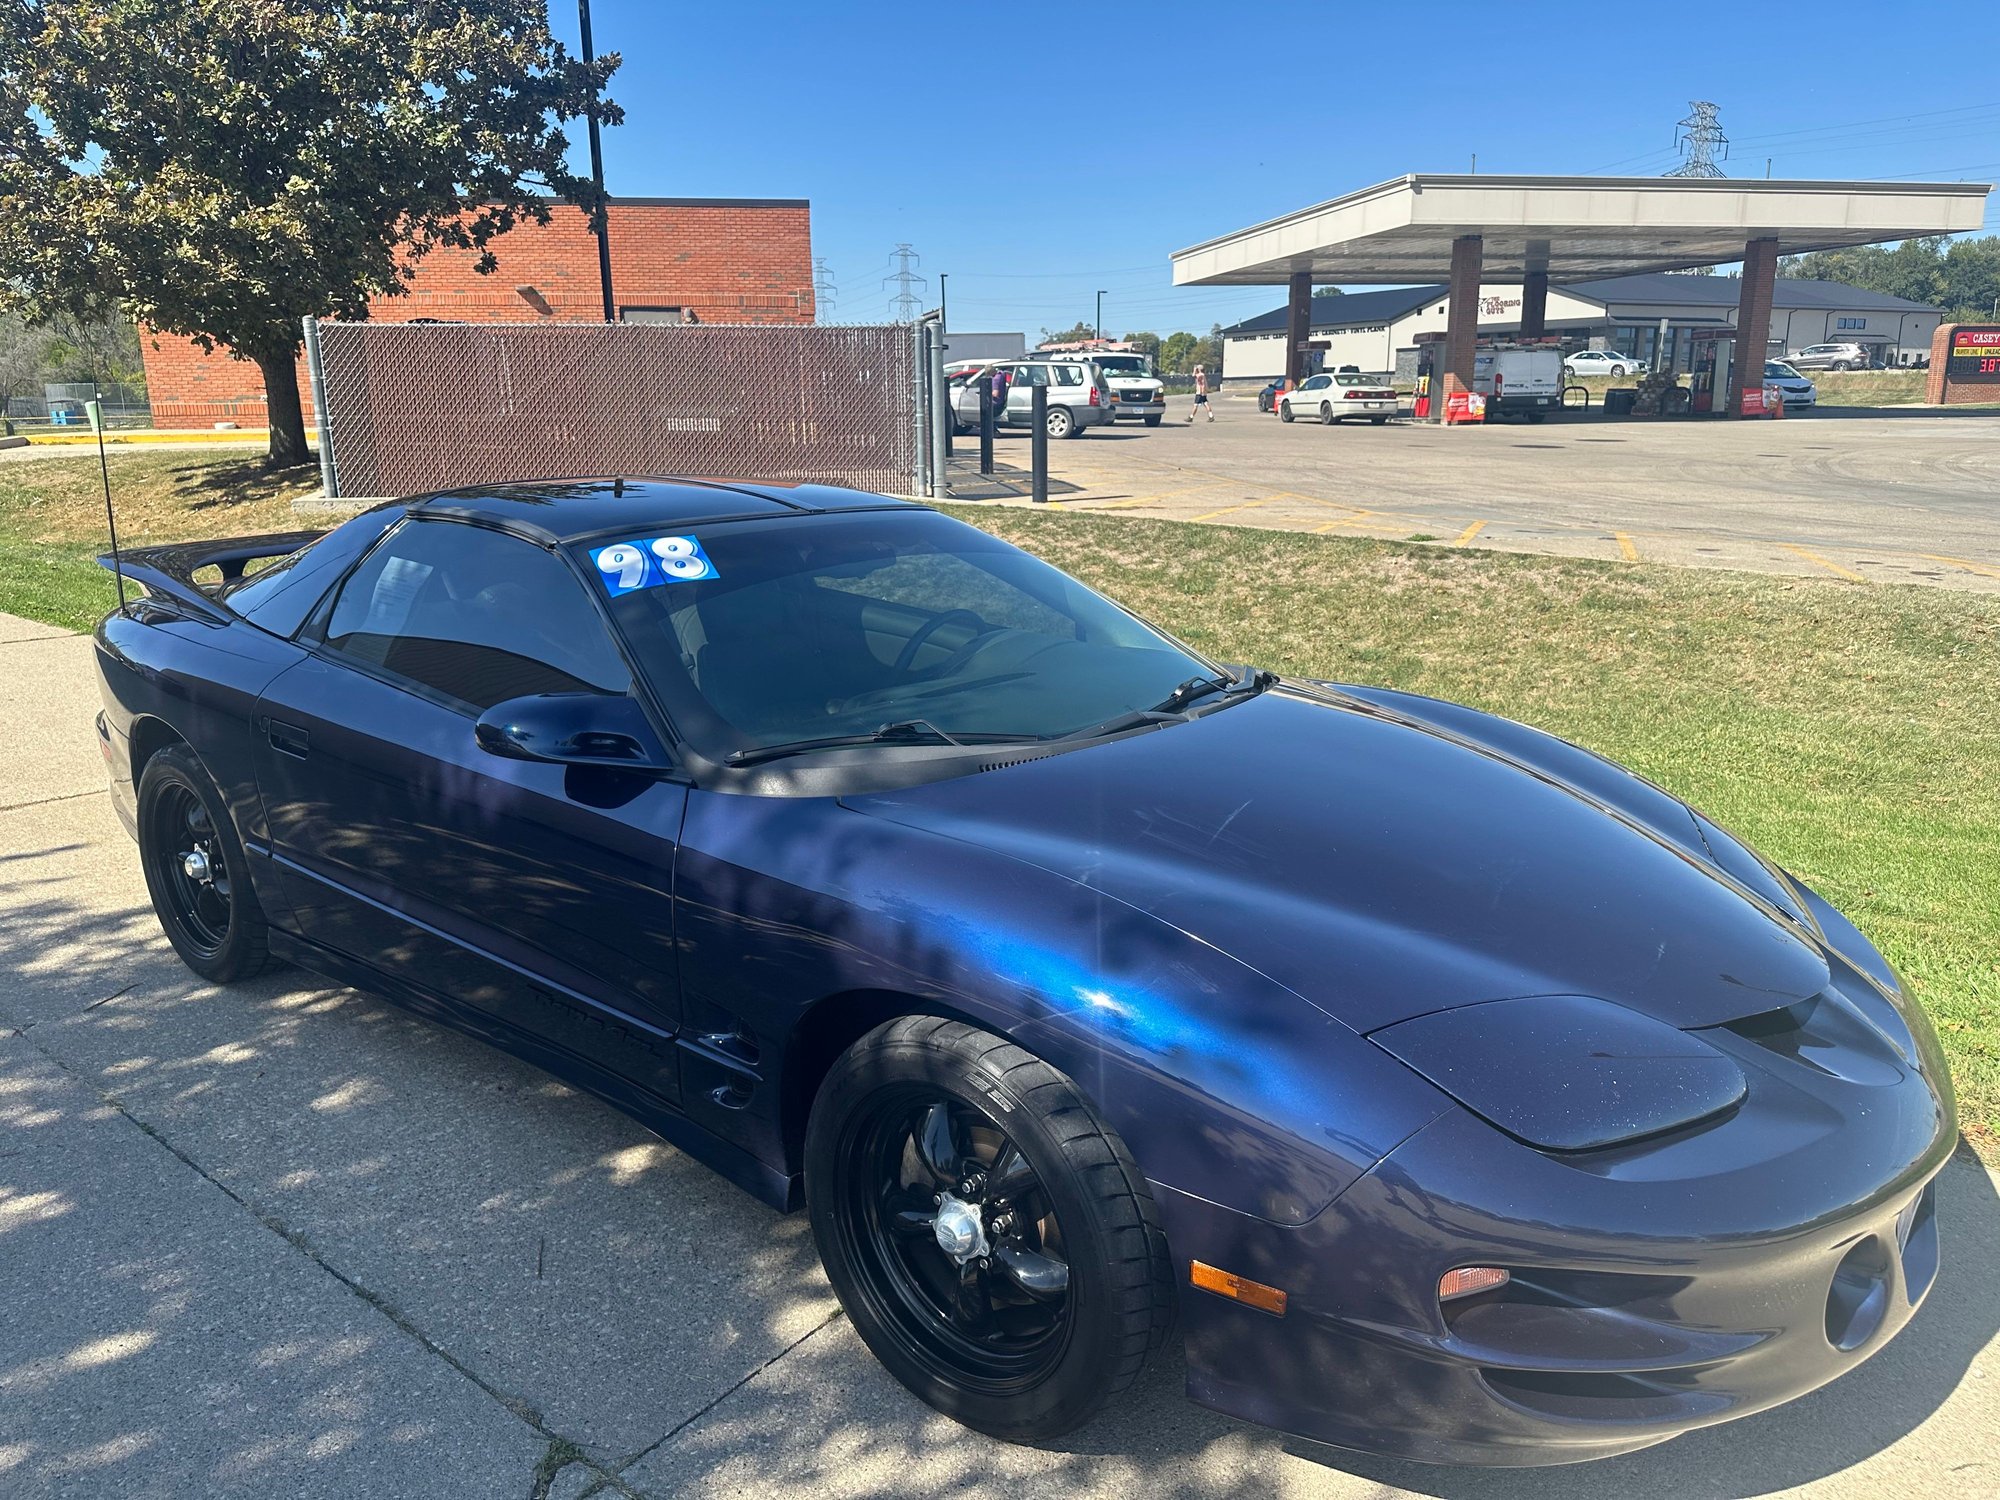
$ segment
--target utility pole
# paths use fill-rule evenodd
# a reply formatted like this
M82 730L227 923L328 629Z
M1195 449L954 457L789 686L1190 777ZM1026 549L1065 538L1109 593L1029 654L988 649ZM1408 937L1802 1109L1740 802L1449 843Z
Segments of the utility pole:
M608 229L608 218L599 115L595 89L587 119L589 151L593 183L599 200L593 214L593 229L598 242L598 254L604 321L608 324L616 321ZM580 47L585 63L594 62L590 7L589 0L579 0Z
M837 288L832 270L824 257L816 257L813 265L816 321L825 322L837 303Z
M895 322L913 322L921 310L922 302L917 290L927 279L916 273L916 268L921 262L920 257L907 242L900 242L891 255L898 263L898 269L882 280L883 285L896 284L897 292L892 301Z
M1682 165L1663 175L1670 177L1714 179L1725 176L1718 165L1717 147L1721 148L1719 159L1727 159L1729 141L1718 124L1718 105L1708 101L1690 101L1691 114L1676 125L1675 145L1685 153Z
M1095 336L1098 341L1102 341L1103 337L1102 308L1103 299L1106 294L1105 290L1099 289L1096 293Z

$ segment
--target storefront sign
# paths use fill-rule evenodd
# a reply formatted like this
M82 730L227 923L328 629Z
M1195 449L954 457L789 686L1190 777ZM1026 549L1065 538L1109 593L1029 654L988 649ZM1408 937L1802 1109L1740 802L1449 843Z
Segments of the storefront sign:
M1946 366L1947 379L1954 383L2000 383L2000 326L1960 326L1953 331Z

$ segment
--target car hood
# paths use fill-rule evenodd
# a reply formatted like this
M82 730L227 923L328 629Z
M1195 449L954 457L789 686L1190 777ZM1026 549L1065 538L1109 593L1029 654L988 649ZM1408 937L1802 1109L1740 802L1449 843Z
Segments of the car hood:
M1360 1032L1465 1003L1538 994L1595 995L1683 1028L1714 1025L1795 1003L1827 987L1830 968L1810 932L1710 864L1691 815L1658 793L1635 815L1585 787L1509 756L1461 729L1447 730L1360 698L1286 687L1156 730L915 788L847 799L858 811L1007 853L1143 910L1269 977Z

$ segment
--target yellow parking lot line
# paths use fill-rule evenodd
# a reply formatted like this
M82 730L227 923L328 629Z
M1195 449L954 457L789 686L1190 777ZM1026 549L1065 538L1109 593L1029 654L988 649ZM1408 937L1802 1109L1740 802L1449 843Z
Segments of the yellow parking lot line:
M1624 560L1631 562L1640 562L1639 554L1629 534L1622 532L1614 532L1614 536Z
M1269 497L1245 502L1190 518L1190 522L1202 522L1271 503Z
M2000 568L1955 557L1931 554L1918 554L1930 560L1948 563L1975 573L2000 579Z
M1485 520L1478 520L1468 525L1458 536L1452 545L1464 546L1476 537L1488 524Z
M1854 582L1865 583L1870 582L1867 578L1855 571L1833 562L1801 546L1781 543L1781 547L1835 574Z
M1215 480L1104 503L1093 508L1099 510L1105 510L1155 504L1167 499L1224 486L1232 481Z
M1312 534L1316 534L1345 526L1366 524L1379 519L1374 512L1364 510L1353 516L1337 519L1309 529Z

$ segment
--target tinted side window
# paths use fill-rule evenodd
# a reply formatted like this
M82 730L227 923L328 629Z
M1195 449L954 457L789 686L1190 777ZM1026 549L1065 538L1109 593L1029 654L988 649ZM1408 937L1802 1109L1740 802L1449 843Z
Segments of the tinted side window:
M378 547L344 585L326 630L329 647L478 709L525 694L590 691L622 695L630 690L630 676L577 579L559 559L524 540L463 523L410 521Z

